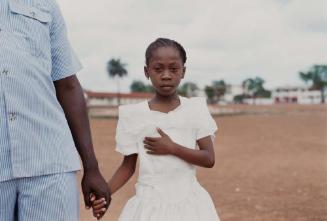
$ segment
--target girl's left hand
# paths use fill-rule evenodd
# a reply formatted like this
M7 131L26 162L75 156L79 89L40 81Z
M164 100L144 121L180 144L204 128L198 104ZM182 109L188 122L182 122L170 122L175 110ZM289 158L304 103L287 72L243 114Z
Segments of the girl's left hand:
M107 210L106 207L107 201L106 203L105 198L96 199L95 195L91 194L91 199L93 214L93 216L97 218L98 220L102 218L102 217L106 211Z
M144 142L143 140L144 146L148 151L147 152L148 154L159 155L173 155L174 152L176 147L175 143L172 141L170 137L159 128L157 128L157 130L161 137L153 138L155 137L145 137Z

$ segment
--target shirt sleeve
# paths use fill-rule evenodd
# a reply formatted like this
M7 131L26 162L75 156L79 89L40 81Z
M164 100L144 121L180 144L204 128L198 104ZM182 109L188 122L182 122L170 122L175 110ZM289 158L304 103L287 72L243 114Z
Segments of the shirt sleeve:
M82 68L81 64L71 46L67 36L67 30L63 16L57 3L54 1L52 9L52 15L53 19L50 25L50 38L51 50L52 68L51 77L53 81L59 80L75 74Z
M209 136L213 139L215 138L215 134L218 129L217 125L215 121L211 115L209 111L207 103L205 98L197 98L196 105L198 105L194 107L198 107L198 120L196 134L196 139L198 140L205 137Z
M119 107L119 117L116 132L116 151L117 151L124 155L130 155L136 153L138 153L137 142L137 138L136 134L131 131L129 126L128 115L127 110L122 107Z

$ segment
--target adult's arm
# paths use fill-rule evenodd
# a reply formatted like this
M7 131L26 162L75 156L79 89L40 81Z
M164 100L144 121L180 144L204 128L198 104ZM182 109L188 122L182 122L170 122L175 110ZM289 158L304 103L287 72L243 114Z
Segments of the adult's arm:
M91 192L98 198L105 198L107 203L107 207L109 206L110 198L110 193L107 184L101 174L99 169L97 160L94 151L91 136L90 128L83 91L75 74L54 82L57 98L63 109L68 123L77 149L81 158L84 170L82 182L82 187L84 196L85 204L88 209L91 205L90 196Z

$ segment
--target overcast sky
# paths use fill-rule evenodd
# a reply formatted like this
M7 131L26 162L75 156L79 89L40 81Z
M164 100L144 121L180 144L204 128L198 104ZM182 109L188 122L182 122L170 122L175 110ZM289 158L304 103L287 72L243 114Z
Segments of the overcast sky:
M327 0L232 0L228 1L218 0L102 0L91 1L81 0L58 0L67 23L70 40L84 67L78 76L84 88L101 91L116 91L116 82L108 77L106 70L106 62L112 58L119 58L127 64L128 76L121 81L122 91L129 91L129 86L134 79L146 81L143 74L144 54L147 45L158 37L166 37L174 39L181 43L187 51L187 74L184 81L194 81L201 87L208 85L214 80L224 79L227 83L240 84L245 78L259 76L263 78L266 82L265 86L270 89L279 86L288 86L304 85L298 77L298 71L306 71L314 64L327 64Z

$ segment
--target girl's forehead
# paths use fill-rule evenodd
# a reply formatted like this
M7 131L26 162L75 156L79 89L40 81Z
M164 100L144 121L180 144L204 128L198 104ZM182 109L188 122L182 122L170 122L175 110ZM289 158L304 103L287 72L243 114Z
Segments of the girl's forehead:
M161 60L178 60L182 61L182 59L180 53L177 48L170 46L166 46L168 47L160 47L152 51L150 59L150 62Z

